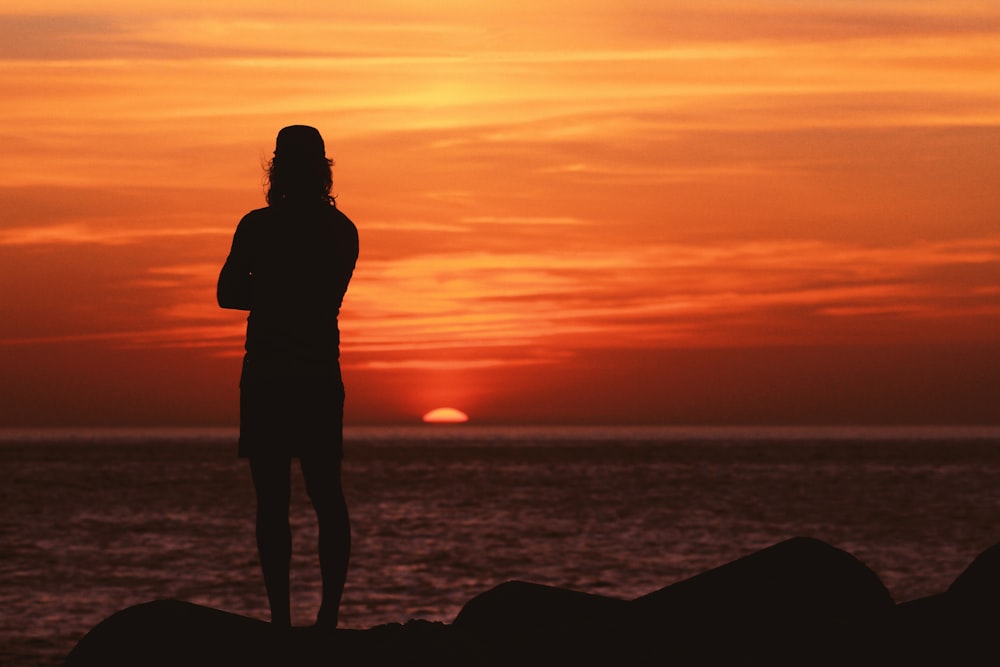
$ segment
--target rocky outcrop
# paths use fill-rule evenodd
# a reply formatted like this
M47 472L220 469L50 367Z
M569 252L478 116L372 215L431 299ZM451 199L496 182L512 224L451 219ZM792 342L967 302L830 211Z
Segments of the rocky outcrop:
M960 665L997 664L998 630L1000 626L1000 543L980 554L970 565L944 592L924 598L899 604L894 617L886 653L909 664Z
M308 627L280 633L264 622L176 600L160 600L124 609L93 628L66 658L65 667L113 666L253 666L430 665L437 667L591 665L855 665L936 664L967 665L993 638L993 629L1000 616L1000 545L984 553L942 594L897 605L875 573L850 554L812 538L794 538L630 601L522 581L505 582L472 598L450 624L414 620L362 630L338 630L324 634Z
M858 655L891 616L895 606L889 592L873 572L850 554L814 539L794 538L630 601L625 601L518 582L506 583L471 600L454 620L454 625L475 638L476 644L489 647L489 654L504 656L498 664L639 665L666 663L688 665L747 664L746 660L764 659L769 664L824 665L858 664Z

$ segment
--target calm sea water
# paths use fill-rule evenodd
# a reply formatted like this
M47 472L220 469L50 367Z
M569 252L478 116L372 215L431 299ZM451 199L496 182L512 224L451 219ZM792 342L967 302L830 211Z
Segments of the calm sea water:
M354 534L352 562L341 616L343 627L364 628L414 618L450 622L470 597L506 580L519 579L626 598L639 596L798 534L820 538L859 557L880 576L898 602L940 592L980 553L1000 539L1000 428L946 429L487 428L465 426L348 429L344 475ZM88 629L119 609L158 598L178 598L260 618L268 618L253 537L253 495L245 463L235 458L235 431L0 432L0 663L10 667L56 665ZM294 490L293 621L311 624L319 601L314 520L298 476Z

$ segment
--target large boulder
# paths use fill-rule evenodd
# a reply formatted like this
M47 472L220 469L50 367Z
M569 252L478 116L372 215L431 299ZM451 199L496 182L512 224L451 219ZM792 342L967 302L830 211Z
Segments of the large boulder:
M214 665L241 664L250 667L277 664L276 660L286 648L279 634L266 622L178 600L157 600L124 609L105 619L84 636L64 661L65 667L113 667L120 666L173 667L179 665L194 667Z
M872 644L882 639L882 631L895 606L891 596L874 572L850 554L815 539L793 538L630 601L518 581L507 582L470 600L453 622L455 627L470 635L502 664L644 665L649 664L711 665L728 663L818 665L863 664L876 658Z
M1000 544L996 544L983 552L962 572L944 592L899 604L892 630L893 658L915 664L964 665L992 664L997 661L997 629L1000 625Z
M370 629L322 631L312 628L276 629L266 622L182 601L165 599L129 607L108 617L85 635L65 659L64 667L337 667L345 665L362 665L370 667L408 665L443 667L473 667L479 663L474 647L469 648L449 625L418 620L382 625Z
M890 618L895 605L891 595L875 573L851 554L816 539L795 537L631 601L631 616L639 662L653 662L672 654L688 664L717 664L729 660L808 665L861 664L872 659L872 646L881 640L882 625Z
M619 646L623 623L627 620L629 603L625 600L521 581L508 581L470 599L453 621L453 627L471 642L480 647L480 654L492 665L563 665L622 664L612 660Z

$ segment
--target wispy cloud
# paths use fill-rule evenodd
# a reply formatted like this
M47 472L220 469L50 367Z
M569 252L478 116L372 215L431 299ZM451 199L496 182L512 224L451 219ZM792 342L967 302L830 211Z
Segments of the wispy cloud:
M157 348L216 348L230 350L235 354L243 354L239 347L245 328L238 325L218 325L216 326L186 326L124 331L110 331L75 334L71 333L46 336L35 336L23 338L0 338L0 346L50 345L87 342L107 342L114 348L140 348L144 349Z
M833 318L857 318L873 315L893 316L904 327L928 318L1000 315L993 268L1000 262L1000 239L988 238L892 247L874 247L802 241L764 241L708 245L666 245L624 250L550 254L433 256L369 264L349 295L345 340L369 351L450 347L561 344L587 345L589 340L659 346L726 345L759 341L794 343L807 331L810 340L823 340L845 333L831 328ZM965 267L959 280L944 281L936 274ZM983 324L966 333L981 338L989 337Z
M231 229L222 227L174 227L122 229L113 229L99 228L87 223L67 223L61 224L25 227L12 227L0 228L0 246L77 245L126 245L137 244L160 238L195 238L201 236L218 236L231 234Z
M535 366L552 362L554 360L529 359L486 358L477 358L473 359L408 359L396 361L371 361L347 364L347 368L384 371L403 370L431 370L435 371L472 370L481 370L495 368L510 368L518 366Z

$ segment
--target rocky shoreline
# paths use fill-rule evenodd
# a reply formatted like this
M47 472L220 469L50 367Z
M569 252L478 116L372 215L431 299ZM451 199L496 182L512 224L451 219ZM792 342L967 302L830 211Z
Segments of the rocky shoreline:
M501 667L629 665L973 665L996 651L994 638L1000 614L1000 544L982 553L943 593L897 605L875 572L849 553L815 539L798 536L630 601L522 581L507 581L470 599L451 623L414 620L362 630L341 629L325 633L309 627L279 632L266 622L177 600L158 600L124 609L94 627L67 656L63 667L165 666L365 666L412 665Z

